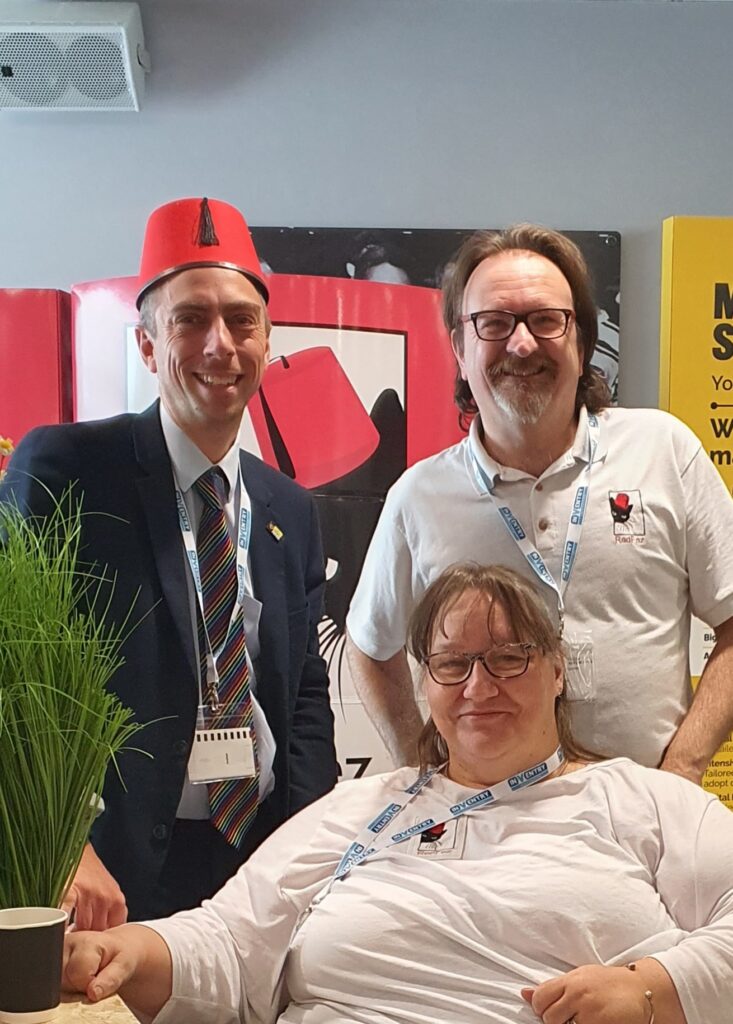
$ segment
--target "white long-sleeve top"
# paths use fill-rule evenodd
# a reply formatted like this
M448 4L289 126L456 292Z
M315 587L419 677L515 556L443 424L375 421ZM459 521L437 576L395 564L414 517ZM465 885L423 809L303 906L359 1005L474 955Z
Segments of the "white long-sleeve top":
M537 1019L519 991L584 964L617 965L652 954L669 971L690 1024L730 1024L733 995L733 815L713 796L675 776L616 758L534 785L497 804L471 811L451 824L437 843L427 843L418 836L378 853L352 870L297 926L302 914L332 875L342 853L368 822L414 779L414 768L344 783L281 827L204 907L150 924L168 943L173 957L173 994L155 1023L186 1021L311 1024L536 1024ZM438 798L448 807L473 793L438 774L398 819L400 829L423 820L420 809Z

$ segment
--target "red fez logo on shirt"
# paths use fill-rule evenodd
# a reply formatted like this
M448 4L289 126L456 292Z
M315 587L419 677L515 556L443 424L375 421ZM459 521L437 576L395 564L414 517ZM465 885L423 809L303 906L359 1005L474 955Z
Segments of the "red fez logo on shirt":
M628 493L620 492L615 495L610 497L611 510L614 522L619 523L626 523L629 519L634 506L630 501Z
M645 522L641 492L637 489L628 490L610 491L608 495L613 526L613 533L617 542L634 543L643 543L645 536Z
M434 859L462 859L466 838L467 816L463 815L461 817L436 824L424 830L411 840L408 852L412 855Z

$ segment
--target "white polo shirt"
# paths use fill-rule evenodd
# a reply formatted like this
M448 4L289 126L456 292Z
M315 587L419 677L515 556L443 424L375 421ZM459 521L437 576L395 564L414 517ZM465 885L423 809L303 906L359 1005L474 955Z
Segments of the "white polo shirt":
M590 495L579 550L565 598L567 637L591 634L594 652L594 677L589 698L570 702L576 739L590 748L656 766L689 705L691 694L688 655L690 613L715 627L733 615L733 500L695 435L677 419L659 410L613 408L599 413L600 437L590 477ZM504 525L490 497L478 486L472 465L471 449L493 486L496 498L510 507L558 581L571 504L589 452L587 414L582 409L574 445L538 478L493 462L479 441L477 420L466 440L409 468L389 491L346 622L351 636L363 653L384 661L404 646L409 616L431 581L452 563L467 561L508 565L536 582L556 615L557 595L536 577Z

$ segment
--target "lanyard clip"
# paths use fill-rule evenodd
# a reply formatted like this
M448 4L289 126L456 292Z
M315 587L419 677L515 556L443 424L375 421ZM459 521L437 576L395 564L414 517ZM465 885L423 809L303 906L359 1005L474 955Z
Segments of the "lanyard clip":
M219 692L218 687L219 679L213 655L210 650L206 655L206 668L207 700L211 710L214 714L221 709L221 704L219 698Z

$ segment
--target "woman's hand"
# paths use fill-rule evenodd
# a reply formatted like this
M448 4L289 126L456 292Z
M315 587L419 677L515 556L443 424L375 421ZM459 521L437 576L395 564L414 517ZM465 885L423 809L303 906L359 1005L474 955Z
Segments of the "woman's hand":
M650 1024L652 1013L650 1003L644 994L646 989L641 977L624 967L589 966L581 967L543 983L536 988L523 989L521 994L544 1024L565 1024L571 1020L576 1024Z
M134 938L134 928L114 928L104 933L92 932L71 932L66 937L64 947L64 968L62 984L65 990L84 993L94 1002L118 992L121 986L133 977L138 966L139 954Z
M125 1001L144 1013L155 1016L172 995L172 963L167 944L155 931L142 925L126 925L103 932L68 932L65 938L62 986L64 990L85 993L93 1003L118 992Z

